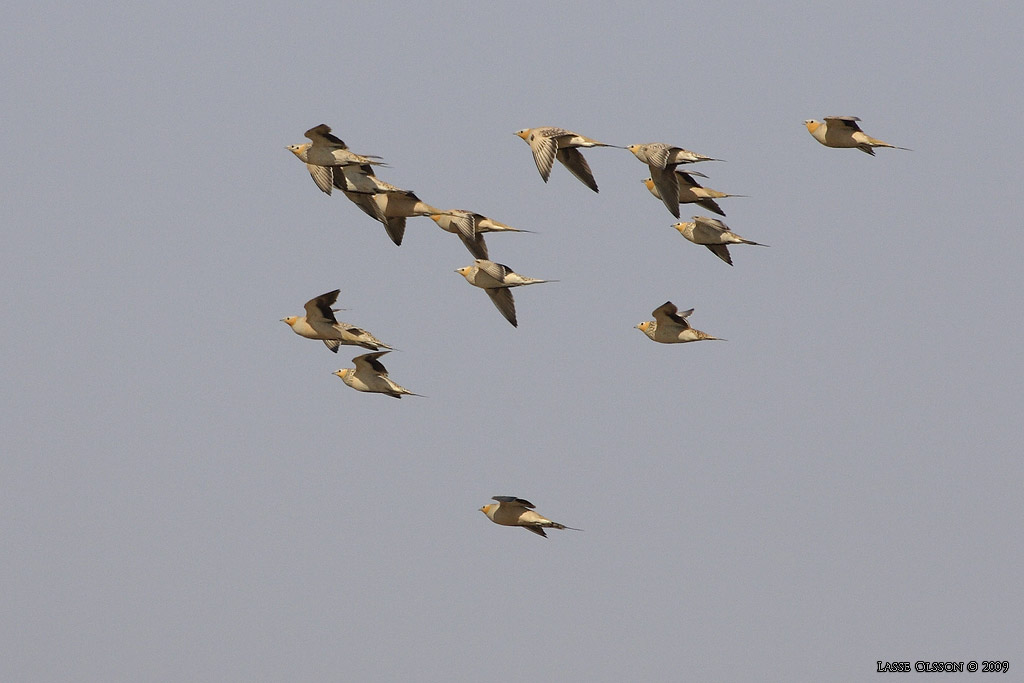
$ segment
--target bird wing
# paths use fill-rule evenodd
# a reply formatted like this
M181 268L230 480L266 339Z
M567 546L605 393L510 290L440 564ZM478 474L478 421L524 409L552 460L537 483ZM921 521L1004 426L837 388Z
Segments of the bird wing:
M367 164L336 167L333 181L336 188L352 192L365 193L375 193L379 191L378 182L373 174L372 166Z
M829 124L835 123L846 128L850 131L862 131L857 122L861 120L857 117L847 116L827 116L823 120Z
M594 178L591 170L586 160L578 149L574 148L562 148L557 150L556 156L561 163L578 179L595 192L598 192L598 187Z
M487 259L489 254L484 238L483 233L479 232L473 236L469 237L460 233L459 236L460 239L472 255L477 259Z
M386 217L383 222L384 226L389 237L396 245L400 246L404 237L406 226L406 217Z
M679 218L679 197L678 180L672 169L661 168L653 164L649 164L649 168L652 180L659 193L664 204L669 211L674 217Z
M684 171L676 170L675 173L682 181L697 187L701 187L699 183L694 180L695 177L707 178L707 175L703 173L691 170Z
M386 225L387 218L384 213L383 209L374 198L373 194L354 192L347 190L343 190L346 197L356 205L366 214L372 218Z
M336 323L337 321L331 307L337 300L340 293L340 288L324 294L323 294L308 301L304 306L308 322L319 321L327 321L331 323Z
M689 329L690 326L686 318L693 313L693 309L679 313L677 307L669 301L656 309L652 313L656 321L660 326L671 322Z
M485 291L495 306L508 322L517 328L517 323L514 299L512 292L509 288L486 288Z
M643 151L649 166L663 169L668 165L670 154L673 148L667 144L661 143L651 143L643 146Z
M526 500L511 496L493 496L492 499L502 504L519 506L524 508L531 509L535 507L533 504Z
M529 525L521 525L521 529L522 528L546 538L547 538L547 534L545 532L543 528L535 526Z
M348 150L348 146L340 139L331 133L331 128L325 124L321 124L306 131L304 135L315 144L320 144L332 147L337 147Z
M697 201L697 204L706 209L720 215L725 216L725 212L721 208L713 199L707 198L702 198Z
M694 216L693 220L695 224L695 236L712 239L718 239L720 235L726 232L731 232L727 225L717 219L699 216Z
M713 253L728 264L733 265L732 259L726 244L705 244L705 246Z
M557 142L552 138L540 135L537 131L532 131L528 137L528 142L531 148L537 168L545 182L548 181L557 149Z
M312 178L320 190L329 195L331 195L335 180L332 168L307 164L306 166Z
M447 215L450 219L450 224L454 225L464 240L468 238L471 239L476 235L476 214L466 211L456 210Z
M372 353L364 354L353 358L356 368L357 374L362 369L367 369L375 373L383 376L387 376L387 371L385 367L378 359L391 351L379 351Z
M512 269L505 265L484 259L476 259L475 264L479 270L499 282L504 283L508 274L514 272Z

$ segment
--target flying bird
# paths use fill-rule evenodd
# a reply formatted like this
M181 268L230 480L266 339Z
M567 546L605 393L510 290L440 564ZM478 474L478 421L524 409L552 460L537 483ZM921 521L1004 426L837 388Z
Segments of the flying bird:
M407 217L428 216L449 213L421 201L414 192L374 179L377 191L372 193L355 192L344 189L345 196L359 207L363 212L383 224L388 235L396 245L401 245L405 232Z
M400 399L403 395L422 396L414 393L397 384L389 378L387 369L378 359L390 351L379 351L358 356L354 358L355 368L346 368L337 370L333 374L341 378L345 384L358 391L372 393L379 393Z
M552 521L533 511L534 505L528 501L511 496L495 496L491 498L498 503L484 505L480 509L491 521L497 524L507 526L519 526L531 532L546 538L545 528L558 529L580 530Z
M360 166L385 165L375 156L365 156L352 153L344 142L332 134L329 126L322 124L308 130L304 135L313 142L293 145L287 147L306 167L317 186L329 196L332 192L332 187L336 187L335 176L340 168L351 166Z
M729 197L747 197L743 195L728 194L701 186L695 177L706 177L705 174L694 171L683 171L676 169L675 174L678 186L678 204L695 203L706 209L722 216L727 215L714 200ZM642 181L651 194L661 200L660 193L650 176Z
M684 237L693 243L705 246L713 253L728 264L733 265L731 256L726 245L731 244L744 244L760 246L768 246L744 238L732 232L728 226L720 220L706 217L694 216L692 222L683 222L677 223L672 226Z
M332 307L341 291L337 289L309 300L304 307L306 312L306 316L292 316L281 319L297 334L304 337L323 341L328 349L336 353L340 345L354 345L375 351L381 348L392 349L366 330L337 320Z
M679 313L677 307L669 301L653 311L654 320L643 322L635 326L653 341L661 343L683 343L704 340L723 340L691 327L686 319L693 313L694 309Z
M858 124L859 118L850 116L827 116L824 121L812 120L805 120L804 124L811 135L820 143L828 147L839 148L856 148L871 155L875 155L873 147L884 147L912 151L904 147L898 147L871 137L864 133Z
M674 217L679 218L679 183L675 171L677 165L705 161L716 161L717 159L664 143L631 144L626 148L649 167L652 181L666 207Z
M600 142L565 129L554 127L540 127L520 130L514 134L529 143L538 170L544 182L548 181L555 157L578 179L595 192L598 192L598 187L588 164L578 148L607 147L618 147Z
M498 310L516 328L517 323L514 299L509 288L554 281L524 277L514 272L508 266L484 259L477 258L473 265L454 270L474 286L484 289Z
M488 250L482 233L489 232L531 232L512 227L471 211L456 209L443 214L434 214L430 216L442 230L458 235L466 247L475 258L488 259Z

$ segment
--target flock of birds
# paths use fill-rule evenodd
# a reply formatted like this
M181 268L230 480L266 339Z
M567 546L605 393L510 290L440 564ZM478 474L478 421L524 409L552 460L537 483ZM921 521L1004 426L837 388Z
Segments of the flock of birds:
M399 188L376 178L374 167L387 166L378 156L356 154L323 123L305 132L310 142L286 147L304 164L318 188L328 195L338 189L363 212L383 225L389 238L399 246L404 236L407 217L428 216L444 231L457 235L475 259L473 264L456 270L470 284L484 290L503 317L514 326L518 326L512 288L554 281L522 276L507 266L490 260L484 234L490 232L525 232L474 212L460 209L442 210L421 201L414 192ZM555 159L592 191L599 192L594 176L580 149L599 147L625 148L649 168L650 175L642 183L678 220L681 204L695 204L723 217L725 213L715 200L738 196L703 187L696 178L708 177L692 170L677 170L680 166L717 159L665 143L634 144L624 147L603 143L560 127L527 128L514 133L529 145L542 180L548 181ZM304 307L306 315L282 318L297 335L321 341L335 354L342 345L358 346L371 351L353 358L354 368L343 368L333 373L356 391L382 394L393 397L419 396L391 380L380 358L394 349L366 330L336 319L334 306L341 291L336 289L309 300ZM855 148L874 156L876 147L903 149L869 136L860 129L857 117L832 116L803 122L811 135L824 146L836 148ZM687 320L694 310L681 311L669 300L651 312L654 319L636 324L636 328L657 343L681 343L720 339L692 327ZM733 265L728 244L767 246L739 236L719 219L695 215L691 222L679 222L673 226L688 241L707 248L727 264ZM574 529L541 516L530 502L513 496L494 496L495 503L479 508L495 524L521 527L546 538L545 528Z

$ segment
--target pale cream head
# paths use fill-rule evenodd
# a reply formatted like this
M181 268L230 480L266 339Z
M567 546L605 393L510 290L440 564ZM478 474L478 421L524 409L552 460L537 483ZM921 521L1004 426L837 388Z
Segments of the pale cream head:
M351 370L352 369L345 368L344 369L340 369L332 373L340 378L344 379Z
M513 133L517 136L525 141L530 133L531 129L524 129Z
M289 316L280 320L286 323L290 326L294 326L298 320L298 317L294 316Z

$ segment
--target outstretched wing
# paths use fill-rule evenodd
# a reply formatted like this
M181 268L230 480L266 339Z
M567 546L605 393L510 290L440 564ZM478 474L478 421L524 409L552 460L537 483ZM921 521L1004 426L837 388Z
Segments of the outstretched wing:
M310 300L305 304L304 308L306 312L307 321L325 320L333 323L337 323L332 307L339 295L341 289L337 289L321 295Z

